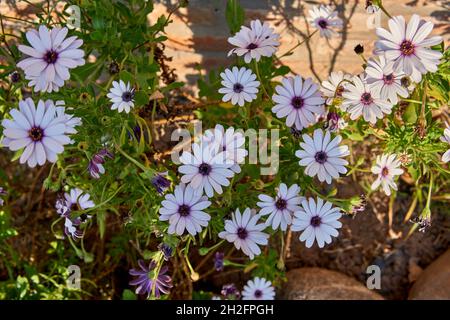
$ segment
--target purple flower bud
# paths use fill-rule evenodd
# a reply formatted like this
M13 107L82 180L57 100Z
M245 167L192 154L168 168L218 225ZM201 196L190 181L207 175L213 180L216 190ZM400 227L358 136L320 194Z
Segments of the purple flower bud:
M224 267L224 253L222 252L216 252L214 259L214 266L217 272L223 271Z
M301 131L293 127L291 127L290 131L293 137L297 139L299 139L301 136Z
M55 207L57 212L60 216L68 218L70 215L71 210L70 209L70 205L67 201L63 196L59 195L56 201Z
M109 150L105 149L101 149L98 153L98 155L99 155L104 158L105 157L110 158L108 159L113 159L114 157L114 156Z
M330 112L327 114L327 118L324 127L331 132L335 132L339 130L339 129L343 129L346 125L346 124L342 118L335 112Z
M173 251L172 247L164 243L160 243L158 246L158 249L162 252L164 256L164 260L167 261L172 257Z
M89 173L93 178L98 179L100 178L100 169L96 162L93 160L91 160L88 165L88 169Z
M226 299L233 300L238 300L240 297L240 293L239 291L234 284L227 284L222 287L221 293Z
M158 173L155 174L151 181L151 182L159 194L163 194L165 190L169 188L171 184L171 181L166 178L166 177L168 174L167 170L166 172Z
M0 196L6 196L7 194L6 190L2 187L0 187ZM0 205L1 207L4 203L4 201L1 197L0 199Z
M100 178L100 174L104 174L105 172L103 165L106 161L105 158L113 159L113 154L106 149L101 149L98 153L94 155L88 165L88 170L90 174L93 178L98 179Z
M20 81L21 77L19 72L15 71L10 75L10 78L12 83L16 83Z
M103 157L99 154L95 154L92 159L91 161L95 163L96 164L103 164L105 161Z

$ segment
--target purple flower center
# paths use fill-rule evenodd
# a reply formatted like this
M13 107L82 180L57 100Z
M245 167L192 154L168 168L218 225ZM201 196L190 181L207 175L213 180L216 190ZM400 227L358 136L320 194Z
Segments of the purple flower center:
M394 82L394 78L393 74L388 74L390 75L384 75L383 77L384 83L389 85L393 83Z
M255 289L254 296L257 298L261 298L263 293L261 290L257 289L256 291Z
M57 61L58 55L58 53L52 50L46 52L43 58L45 62L47 62L49 64L53 64Z
M368 92L366 92L361 95L361 102L365 105L371 105L369 104L373 103L373 99L370 93Z
M247 230L245 228L239 227L237 231L237 234L239 238L243 240L247 238L248 234Z
M252 50L258 48L258 45L254 43L250 43L247 47L247 49Z
M326 29L328 25L328 24L327 20L323 19L321 19L318 21L318 25L323 29Z
M41 141L43 137L44 132L42 128L38 127L32 127L29 131L29 136L32 140L33 141L38 142L36 141Z
M212 168L211 167L210 165L206 163L202 163L199 167L199 173L203 175L204 176L209 175L209 172L210 174Z
M187 204L184 204L180 205L178 209L178 214L179 212L180 216L185 217L189 215L190 213L190 206L186 205Z
M304 105L304 99L301 97L297 97L297 96L293 98L292 98L291 102L292 106L296 109L299 109L303 107Z
M134 94L131 92L129 91L127 91L122 94L122 100L125 102L129 102L134 98Z
M414 54L415 51L415 47L413 43L412 42L408 40L404 40L401 44L400 46L400 50L404 56L408 56Z
M282 210L286 209L287 205L287 201L284 199L280 198L276 201L275 205L277 209Z
M326 152L322 151L320 151L315 154L315 158L316 162L321 163L319 164L324 164L327 160L328 156L327 156Z
M70 206L70 211L79 211L83 210L78 202L78 201L74 203L71 203Z
M386 167L384 167L381 172L381 174L384 178L385 177L389 174L389 169Z
M342 97L342 95L344 91L344 87L343 85L339 85L336 90L336 96L338 97Z
M321 217L317 216L313 216L315 217L312 217L310 222L311 226L315 227L319 227L321 224Z
M239 83L235 83L233 86L233 91L236 93L240 93L242 92L244 88L242 84Z

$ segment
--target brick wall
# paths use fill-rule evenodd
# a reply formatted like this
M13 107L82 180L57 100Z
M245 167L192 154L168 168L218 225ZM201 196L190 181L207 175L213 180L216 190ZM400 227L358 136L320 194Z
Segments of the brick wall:
M231 46L227 43L227 39L230 35L225 18L225 10L226 0L190 0L188 8L184 8L173 18L173 22L167 29L169 40L167 44L167 55L173 57L172 66L176 68L181 80L194 84L198 71L194 69L197 63L207 70L226 65L231 62L233 58L227 58L227 53ZM368 27L367 21L369 16L365 11L365 1L350 0L346 1L337 1L337 9L347 25L341 37L328 41L315 35L310 42L309 49L304 45L294 51L293 55L286 57L283 61L292 68L294 72L303 76L315 76L321 79L325 78L331 70L343 70L350 73L356 73L361 71L361 59L353 53L353 47L360 43L366 47L366 57L373 50L373 42L376 38L374 29ZM281 43L279 54L287 51L303 38L301 34L306 32L306 27L301 7L303 3L306 14L312 3L326 3L326 1L268 0L241 0L241 4L246 8L246 23L257 18L267 21L281 34ZM407 18L415 12L435 23L435 34L446 34L445 38L448 42L450 26L448 22L449 10L449 1L397 0L384 0L385 6L392 15L403 15ZM150 17L151 21L161 14L167 13L167 6L171 6L170 1L159 1ZM388 20L382 15L381 25L386 26Z

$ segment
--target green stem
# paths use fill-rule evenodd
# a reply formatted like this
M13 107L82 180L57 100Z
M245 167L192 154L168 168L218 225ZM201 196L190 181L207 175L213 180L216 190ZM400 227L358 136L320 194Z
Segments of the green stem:
M431 203L431 199L433 184L433 174L434 173L430 172L430 177L428 193L427 197L426 206L427 210L426 211L431 213L430 208Z
M260 74L258 64L256 60L254 60L255 70L259 81L260 81L262 89L263 89L264 94L268 97L269 97L268 93L267 92L261 77Z
M392 18L392 17L384 7L381 2L380 0L379 6L380 8L386 16L388 16L391 20Z
M423 89L423 94L421 106L421 111L419 119L419 124L423 126L424 128L426 125L426 111L427 93L427 88L428 86L426 77L424 78Z
M83 211L83 212L87 213L99 208L100 207L104 206L106 204L114 198L124 186L125 185L122 185L114 192L112 196L109 197L109 198L98 205L95 206L91 208L89 208Z
M140 163L132 157L129 155L124 151L116 144L115 145L116 149L124 156L130 161L134 164L139 168L145 172L150 170L153 171L155 171L150 168L146 167Z

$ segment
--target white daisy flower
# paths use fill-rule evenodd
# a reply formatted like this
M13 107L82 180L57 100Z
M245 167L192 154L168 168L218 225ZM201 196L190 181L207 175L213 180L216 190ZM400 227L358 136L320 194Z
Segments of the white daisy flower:
M375 124L378 119L382 119L385 114L390 114L393 106L390 102L380 97L380 92L371 87L358 76L354 76L351 83L346 86L347 91L343 93L344 100L342 104L342 109L350 113L350 117L353 121L362 115L365 121Z
M219 233L219 237L228 241L234 244L236 248L242 250L252 261L255 255L259 255L261 251L258 245L267 245L268 241L269 235L263 232L266 226L262 223L258 225L258 221L261 215L252 215L250 209L246 208L241 216L241 214L238 208L232 215L232 220L225 220L225 230Z
M235 65L232 70L228 69L221 73L223 87L219 89L219 93L224 94L222 100L225 102L230 101L234 105L244 106L244 102L250 102L256 99L260 82L256 80L256 76L251 70L244 67L238 69Z
M317 115L323 115L325 112L324 105L325 99L323 99L319 90L319 86L315 84L311 78L304 80L299 76L282 78L282 85L278 85L275 89L277 93L273 95L272 99L276 104L272 109L278 118L282 118L286 117L286 126L291 127L295 124L296 130L301 130L315 123Z
M71 139L67 136L66 116L63 112L57 115L55 106L51 101L47 101L47 107L43 100L39 100L37 108L32 99L28 98L19 102L19 110L15 109L10 111L11 119L5 119L2 121L4 138L2 144L13 151L24 149L19 160L21 164L27 162L29 167L33 168L37 164L42 165L47 161L54 163L57 159L57 155L64 151L64 145L71 143Z
M379 55L385 55L387 60L394 62L394 69L400 68L416 82L420 82L423 74L429 72L435 72L442 56L441 52L430 49L430 47L441 43L443 40L441 36L434 36L427 38L433 29L433 23L421 19L418 15L414 14L407 25L403 16L396 16L389 20L389 31L380 27L375 30L380 40L375 42L375 53Z
M351 76L341 71L336 72L332 72L327 80L322 81L321 87L321 91L324 97L328 97L326 103L329 105L333 104L334 98L342 98L342 95L345 90L345 86L348 82L344 80L350 80Z
M342 140L342 137L338 134L332 141L330 132L326 131L324 136L323 129L316 129L313 134L313 138L305 134L302 135L304 142L300 143L300 146L304 149L297 150L295 155L300 158L299 165L302 166L306 166L305 170L305 174L312 177L317 175L320 182L326 181L329 185L333 178L338 179L340 174L345 174L347 170L344 165L349 165L347 161L341 158L349 155L348 146L344 145L340 146L339 144Z
M207 226L211 216L203 211L203 210L210 206L211 202L206 197L199 194L189 185L181 184L176 186L173 194L167 194L162 202L162 206L159 211L160 216L159 221L169 221L168 233L171 234L183 235L186 229L193 237L203 229L201 228Z
M394 69L394 62L386 60L384 56L379 56L378 59L373 58L369 60L365 71L366 75L365 80L369 87L380 93L380 99L389 100L393 104L398 104L398 95L404 98L408 97L409 95L408 89L402 85L402 78L406 75L402 72Z
M65 197L67 207L71 211L77 210L82 211L95 206L95 203L90 199L90 195L82 190L78 188L74 188L69 191L69 193L64 193L64 199Z
M275 291L272 283L264 278L255 277L253 280L249 280L245 286L242 292L242 300L274 300L275 295Z
M450 126L448 126L444 131L444 135L440 138L442 142L446 142L446 143L450 144ZM450 149L443 154L442 159L443 162L446 163L450 161Z
M300 241L305 242L306 247L308 248L312 247L315 239L319 247L323 248L325 244L328 244L332 242L332 237L337 237L338 233L337 229L341 228L342 224L337 220L342 216L340 208L331 206L333 205L329 202L324 202L321 198L317 198L317 204L313 198L310 198L308 202L306 199L302 201L302 208L298 211L295 214L291 228L292 231L303 231L299 238Z
M397 186L394 180L395 176L401 175L403 172L403 170L399 168L401 164L396 154L385 154L376 157L376 164L371 168L372 173L378 175L377 179L373 183L371 186L372 191L376 189L381 185L385 194L389 196L391 192L390 188L397 191Z
M247 64L253 59L259 62L261 56L270 57L276 52L280 43L278 42L279 35L273 32L275 30L269 27L268 23L261 24L261 20L254 20L250 22L250 28L243 26L241 28L233 37L228 38L229 43L237 47L229 51L228 56L229 56L235 53L239 56L244 56L244 60Z
M111 110L118 110L118 112L124 112L129 113L134 106L134 101L135 89L131 87L130 83L125 83L121 79L119 82L115 81L112 82L113 87L110 90L107 96L113 104L112 103Z
M313 6L309 11L309 15L308 20L310 24L314 27L319 30L321 37L330 38L338 34L334 29L340 29L343 25L343 21L338 16L338 12L333 10L330 6L321 5L319 6Z
M26 33L26 37L31 46L19 45L18 48L21 52L29 56L18 63L17 66L24 70L26 79L31 80L29 85L34 87L34 91L48 92L57 91L70 77L69 69L71 69L85 64L84 55L84 51L78 48L83 44L83 41L74 36L66 38L68 32L68 28L59 28L55 27L50 30L45 26L41 25L38 30L31 30Z
M206 130L202 138L202 142L208 144L214 143L220 145L218 150L224 152L226 156L226 158L234 163L230 168L233 172L238 173L242 172L239 164L242 164L249 152L245 148L245 137L242 132L239 132L232 127L230 127L225 130L223 126L219 124L217 124L214 129Z
M221 195L222 191L222 186L227 186L231 183L227 180L235 174L230 169L234 164L234 162L228 159L226 153L218 150L218 145L216 144L201 143L201 144L194 143L192 146L192 153L184 151L180 158L180 162L183 164L177 170L184 175L180 179L184 183L190 183L193 189L200 193L204 191L208 197L213 197L214 191Z
M288 225L292 224L292 216L295 211L299 210L299 205L303 197L299 196L300 188L297 184L293 184L289 189L285 183L281 183L278 189L276 199L264 194L257 196L261 201L256 204L262 209L258 212L261 216L270 215L266 221L266 225L272 225L272 229L276 230L279 226L282 231L286 231Z

